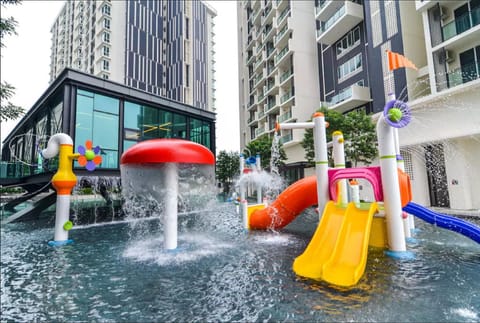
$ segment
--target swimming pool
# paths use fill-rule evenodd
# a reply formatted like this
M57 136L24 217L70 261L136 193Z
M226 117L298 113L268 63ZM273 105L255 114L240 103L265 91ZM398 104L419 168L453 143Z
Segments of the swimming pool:
M30 321L127 321L131 322L172 321L207 322L232 321L246 322L259 321L415 321L455 321L472 322L480 320L480 245L461 235L417 221L416 243L407 246L416 256L416 260L396 260L388 257L380 250L370 249L365 274L354 288L340 289L321 282L298 278L292 270L293 260L304 251L317 225L317 214L308 209L281 232L245 232L232 204L219 204L209 211L179 216L179 250L167 252L162 250L162 228L159 219L145 220L143 234L133 233L128 222L115 222L82 226L77 226L70 234L74 244L54 249L46 244L53 236L53 220L9 224L1 228L1 320Z

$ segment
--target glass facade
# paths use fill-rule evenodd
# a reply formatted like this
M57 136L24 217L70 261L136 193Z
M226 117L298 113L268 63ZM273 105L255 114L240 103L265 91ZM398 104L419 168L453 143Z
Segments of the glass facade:
M102 162L97 168L118 168L119 153L118 148L119 118L119 100L117 99L96 93L78 89L76 97L77 101L75 129L75 148L80 145L85 146L86 140L91 140L95 146L100 146L101 150ZM79 166L76 162L75 166Z
M111 92L111 86L102 79L75 73L67 69L65 73L71 73L73 78L54 84L21 121L3 143L0 170L0 178L16 178L43 173L48 170L56 171L58 163L58 157L47 160L43 160L38 151L45 148L50 137L57 133L66 133L72 137L74 144L74 151L78 151L78 146L85 146L86 140L91 140L93 145L101 148L102 163L96 167L106 171L113 171L118 175L121 153L139 141L157 138L180 138L194 141L205 146L215 152L214 114L210 112L159 97L133 92L127 87L117 87L115 92ZM79 171L85 169L75 162L74 167Z

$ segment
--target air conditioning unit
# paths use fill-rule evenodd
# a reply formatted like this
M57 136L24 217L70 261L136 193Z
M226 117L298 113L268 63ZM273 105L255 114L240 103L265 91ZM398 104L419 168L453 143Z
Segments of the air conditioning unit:
M448 50L445 50L439 53L439 63L442 64L449 63L454 61L454 55L452 52Z
M445 7L441 6L439 7L440 13L440 17L442 20L446 20L444 19L448 18L448 9Z
M444 61L447 63L453 62L454 61L454 57L451 51L447 50L445 50L445 54L444 54L445 56Z

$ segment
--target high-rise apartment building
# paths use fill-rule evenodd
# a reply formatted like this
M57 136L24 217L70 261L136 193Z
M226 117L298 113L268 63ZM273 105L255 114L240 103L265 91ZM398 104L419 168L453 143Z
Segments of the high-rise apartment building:
M252 0L250 1L239 1L237 6L238 22L239 64L240 87L239 92L240 109L241 150L250 142L264 135L273 136L276 122L303 121L310 119L312 115L320 106L317 48L315 38L314 1L267 0ZM292 179L302 177L305 163L304 153L301 144L303 137L303 131L282 130L281 141L288 158L287 171Z
M216 15L216 11L203 1L170 1L164 0L152 1L130 0L126 1L94 0L67 0L52 28L51 81L55 79L65 67L71 68L157 95L191 105L204 110L215 111L214 41L213 19Z
M264 133L271 134L275 117L279 121L305 121L310 118L312 111L322 106L344 113L360 109L374 115L382 110L392 93L398 99L408 102L412 110L413 118L410 125L399 131L400 144L407 171L411 177L414 197L420 204L468 209L480 207L480 198L474 195L474 185L480 181L480 170L477 162L480 157L480 112L478 106L480 99L480 0L437 1L425 0L410 1L390 0L331 0L297 1L285 0L263 1L247 0L238 4L240 67L240 114L241 148ZM275 39L283 37L282 12L281 8L289 8L291 16L286 27L290 38L287 52L293 62L291 83L294 88L294 102L288 111L283 109L282 102L263 101L265 92L277 79L268 82L271 69L276 67L276 61L269 62L270 51L283 52L283 47L277 47ZM282 132L289 165L297 171L286 175L292 180L312 172L308 169L302 170L305 153L299 144L304 134L295 130L288 134ZM419 69L402 68L392 71L388 69L387 50L399 53L410 59ZM313 62L303 57L295 61L297 56L314 50L309 42L315 42L316 57ZM299 93L306 88L310 92L309 105L300 102ZM309 68L300 71L294 64L299 61L300 65L306 62ZM279 95L286 93L280 78ZM313 41L307 28L313 28L315 32ZM295 15L295 8L301 8L301 14ZM298 42L302 42L302 48L293 48ZM291 112L288 118L283 117L283 112ZM278 117L272 113L278 105ZM273 37L273 48L268 37Z

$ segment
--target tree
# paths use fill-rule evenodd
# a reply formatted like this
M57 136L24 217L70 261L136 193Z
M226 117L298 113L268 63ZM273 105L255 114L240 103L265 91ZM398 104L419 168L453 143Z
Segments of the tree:
M350 161L355 168L359 162L370 164L377 155L377 141L375 129L375 125L369 116L362 111L354 111L343 115L338 112L323 107L317 110L325 115L325 119L329 124L326 131L327 135L327 141L331 141L333 132L338 130L342 132L345 140L345 156L347 161ZM314 162L313 129L307 129L302 142L302 147L306 150L305 159L314 166ZM329 151L329 158L332 165L331 155L331 151Z
M216 177L219 182L223 184L223 192L228 193L235 177L239 176L240 170L239 153L233 152L228 152L223 150L218 153L216 164Z
M267 135L263 135L258 138L248 143L244 152L246 156L255 156L259 153L261 160L261 165L263 169L270 169L270 163L272 155L272 145L273 139ZM275 166L282 166L284 161L286 160L286 155L283 149L280 144L279 150L279 154L278 159Z
M15 92L14 93L15 88L10 84L4 81L0 85L0 122L9 120L13 120L18 118L24 114L24 110L22 107L15 105L9 101L11 99ZM7 18L1 18L0 23L0 48L4 48L4 37L7 35L16 35L17 21L12 17ZM15 5L21 2L18 0L0 0L1 7L4 7L8 4L13 4Z

